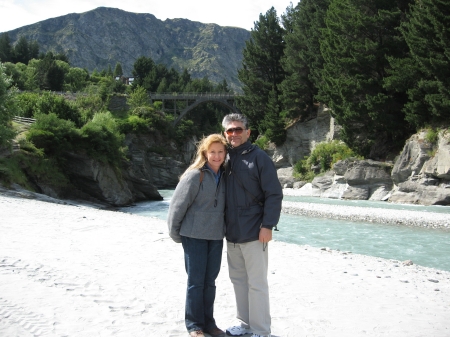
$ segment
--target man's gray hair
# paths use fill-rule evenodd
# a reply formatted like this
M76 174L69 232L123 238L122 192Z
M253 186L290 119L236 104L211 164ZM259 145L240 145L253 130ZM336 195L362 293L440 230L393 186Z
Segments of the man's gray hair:
M233 113L225 116L222 122L222 125L225 130L231 122L240 122L244 124L244 128L247 129L248 129L248 121L246 117L246 116L237 113Z

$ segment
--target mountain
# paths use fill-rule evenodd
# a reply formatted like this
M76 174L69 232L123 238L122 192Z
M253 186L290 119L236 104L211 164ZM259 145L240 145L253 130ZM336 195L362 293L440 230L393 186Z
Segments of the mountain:
M180 71L186 67L193 78L202 78L207 75L210 80L218 83L225 79L234 90L238 90L241 86L237 77L237 69L241 67L243 48L251 33L243 28L225 27L214 24L205 24L184 19L167 19L163 21L150 14L133 13L113 8L100 7L84 13L75 13L49 19L13 30L8 32L11 42L17 41L20 36L25 36L29 41L34 40L38 42L41 52L65 53L69 58L71 66L85 68L89 71L107 69L109 64L114 71L115 63L120 62L125 76L132 76L132 70L135 60L141 56L151 57L156 63L163 63Z

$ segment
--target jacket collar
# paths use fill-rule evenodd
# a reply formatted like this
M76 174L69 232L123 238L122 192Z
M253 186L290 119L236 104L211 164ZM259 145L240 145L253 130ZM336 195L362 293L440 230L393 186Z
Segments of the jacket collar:
M251 142L250 141L246 141L246 142L235 148L229 147L229 152L231 152L239 154L245 154L249 152L250 152L256 148L256 145L251 144Z

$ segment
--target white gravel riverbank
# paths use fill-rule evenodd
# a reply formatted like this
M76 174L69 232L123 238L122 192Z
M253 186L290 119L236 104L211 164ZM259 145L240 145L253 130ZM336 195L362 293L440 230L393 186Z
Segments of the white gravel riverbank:
M382 223L387 224L397 224L430 228L450 229L450 213L423 212L423 211L404 210L350 206L312 203L301 202L283 201L283 206L282 210L284 213L314 217L320 217L343 220ZM295 191L284 191L286 195L295 196Z
M188 336L184 324L184 303L186 284L182 247L172 241L168 235L166 222L158 219L99 209L92 205L57 200L26 192L15 193L0 190L0 336L140 337L149 336ZM273 337L366 336L370 337L393 336L450 336L450 272L379 258L274 241L269 244L269 276ZM232 286L228 276L225 247L223 252L222 267L216 285L215 317L219 327L223 329L236 323L236 312ZM307 211L304 205L291 205L297 211ZM324 206L337 213L339 207ZM315 207L322 217L326 210Z

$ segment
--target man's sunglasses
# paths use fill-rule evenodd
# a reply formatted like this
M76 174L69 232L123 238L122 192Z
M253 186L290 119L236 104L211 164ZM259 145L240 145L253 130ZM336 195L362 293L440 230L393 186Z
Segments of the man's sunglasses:
M240 128L242 127L238 127L236 128L232 128L225 130L225 133L228 135L232 135L234 133L237 135L243 134L241 133L246 129Z

